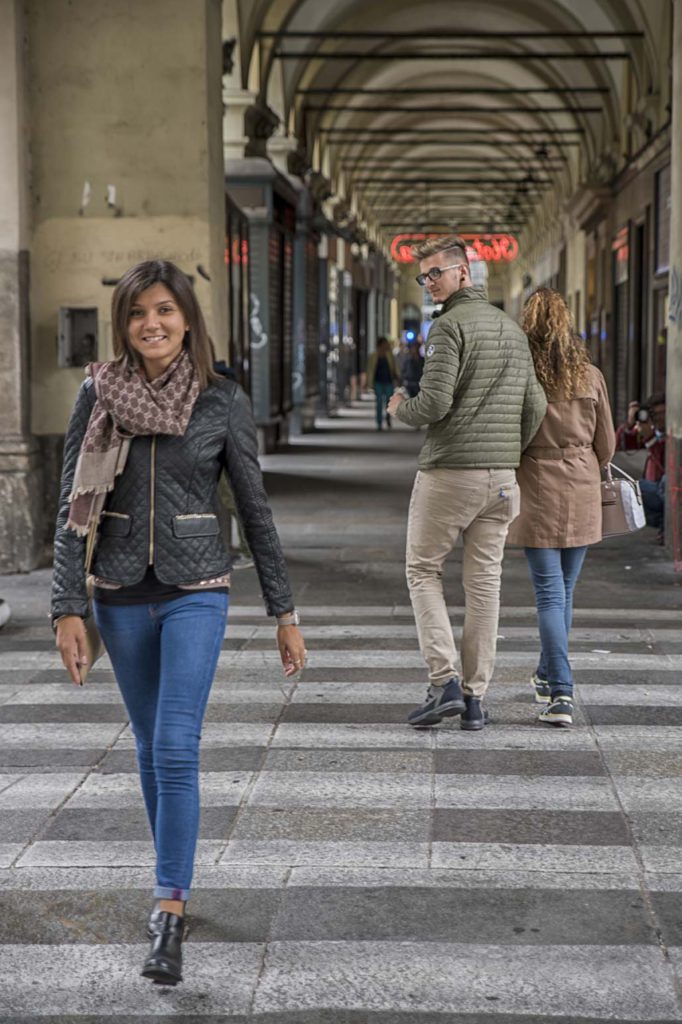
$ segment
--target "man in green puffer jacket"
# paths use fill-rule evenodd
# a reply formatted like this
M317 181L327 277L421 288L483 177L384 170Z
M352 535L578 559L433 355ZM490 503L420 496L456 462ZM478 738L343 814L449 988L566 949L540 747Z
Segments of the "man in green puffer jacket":
M410 400L397 391L389 403L388 412L410 426L428 426L410 503L407 537L406 573L421 651L428 666L430 684L425 703L408 715L409 724L420 727L437 724L445 717L459 715L462 729L479 730L487 720L481 701L492 676L495 660L502 558L509 524L519 513L519 495L514 471L546 413L546 398L536 378L526 336L510 318L488 302L483 291L472 286L465 242L456 236L427 240L412 251L421 268L417 283L427 287L434 301L444 305L429 334L420 393ZM461 646L461 679L456 667L457 655L442 586L443 564L461 535L463 543L463 585L465 593L465 615Z

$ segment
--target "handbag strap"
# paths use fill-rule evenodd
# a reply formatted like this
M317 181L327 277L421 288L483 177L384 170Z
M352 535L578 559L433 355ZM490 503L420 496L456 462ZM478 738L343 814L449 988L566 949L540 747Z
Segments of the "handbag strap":
M96 541L98 525L98 519L95 519L91 525L87 535L85 554L85 561L84 566L86 576L90 574L94 553Z
M607 481L612 482L612 474L614 470L622 477L634 485L636 483L635 479L631 477L616 465L612 463L609 463L606 468Z

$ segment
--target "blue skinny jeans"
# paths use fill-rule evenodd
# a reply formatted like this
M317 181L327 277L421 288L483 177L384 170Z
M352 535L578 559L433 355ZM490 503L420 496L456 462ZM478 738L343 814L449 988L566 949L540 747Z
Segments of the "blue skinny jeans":
M524 548L535 593L541 648L540 660L536 672L539 677L548 681L552 697L563 695L573 696L574 682L568 654L568 641L572 622L573 602L573 592L582 568L587 550L586 546L568 548Z
M229 595L206 591L155 604L109 605L94 601L94 614L116 676L134 733L142 792L155 845L157 866L155 898L182 900L189 898L199 826L199 743L203 718L225 631Z

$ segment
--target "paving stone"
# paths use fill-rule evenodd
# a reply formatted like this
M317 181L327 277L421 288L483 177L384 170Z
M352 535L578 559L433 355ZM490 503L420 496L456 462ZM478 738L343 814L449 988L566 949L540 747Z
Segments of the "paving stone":
M11 1020L23 1015L45 1016L47 992L49 995L49 1016L73 1014L81 1018L96 1006L106 1007L110 1021L122 1014L140 1014L159 1019L160 997L158 989L139 976L140 966L148 952L148 943L100 945L73 944L45 947L38 945L7 945L0 947L0 969L5 980L0 1008ZM261 967L263 951L259 943L188 943L184 955L184 969L194 983L171 993L169 1010L177 1020L177 1014L217 1014L247 1013ZM31 984L36 977L40 979L40 985Z
M233 840L228 845L220 860L221 864L306 865L322 866L326 865L425 868L429 862L429 844L416 842L352 841L302 841L282 839L269 841L257 840Z
M440 749L435 751L435 770L438 774L489 775L531 777L543 778L548 777L599 776L607 774L601 755L595 751L503 750L446 750Z
M342 749L320 750L292 750L280 749L269 751L263 764L263 769L270 772L277 771L334 772L378 772L406 774L431 772L433 767L433 755L430 751L402 750L354 750Z
M0 707L0 723L34 723L119 722L123 724L128 720L126 711L122 706L102 704L5 704Z
M550 844L583 845L629 845L629 833L623 816L618 813L583 811L515 810L511 811L468 808L464 810L439 808L433 811L433 841Z
M33 749L29 748L12 748L10 749L0 749L0 769L5 770L9 768L18 769L32 769L57 771L72 767L92 767L104 757L107 748L78 750L68 749L61 749L57 750L46 748Z
M365 773L281 772L262 771L249 794L249 806L257 805L287 807L381 807L427 808L431 805L431 781L422 772L411 776L403 773L398 787L391 776L384 773Z
M6 842L25 844L38 834L44 825L51 818L51 811L47 808L40 809L3 809L1 816L2 840Z
M485 891L430 887L414 889L406 885L396 888L300 887L288 890L272 926L272 941L397 941L448 942L456 935L459 942L540 945L613 945L657 944L658 938L640 891L559 891L557 887ZM675 904L679 911L682 898Z
M663 723L666 727L682 726L682 706L668 706L623 705L619 704L614 706L600 705L584 705L584 712L589 721L595 725L623 725L656 726Z
M147 842L139 841L69 841L55 840L34 842L21 856L17 863L17 867L50 867L69 866L78 867L101 866L137 866L148 865L152 869L155 861L153 845L150 838ZM222 840L206 840L200 839L197 846L196 863L215 863L225 845ZM152 876L150 871L150 886Z
M152 837L145 811L138 797L137 806L104 808L64 808L52 819L48 826L41 834L41 841L66 840L74 843L85 842L96 835L98 844L110 841L148 841ZM218 807L202 806L200 823L200 838L208 840L225 839L229 836L236 813L236 807L224 806Z
M635 842L650 845L661 845L682 847L682 813L674 813L666 811L657 811L648 812L640 810L636 810L629 812L628 816Z
M588 1015L650 1019L657 1016L675 1018L678 1011L669 970L655 946L546 946L529 972L527 951L520 946L446 943L429 943L427 956L418 943L293 943L272 943L253 1007L258 1011L281 1009L309 1009L319 1005L342 1008L425 1010L447 1012L455 1005L460 1012L486 1012L494 1000L496 1011L509 1014L525 1012L575 1018ZM554 983L557 975L563 979L560 988Z
M138 778L130 773L116 774L91 773L70 799L68 805L68 809L85 808L96 808L109 809L126 808L140 804L141 790ZM251 773L242 772L228 773L216 772L200 772L199 780L202 807L236 806L240 803L252 779ZM0 792L0 803L3 796Z
M0 917L0 944L29 943L38 935L42 945L80 944L107 945L123 943L139 943L144 937L152 901L149 888L119 892L96 890L30 891L15 890L3 893L3 913ZM267 942L275 914L283 898L282 890L275 889L202 889L194 891L188 916L192 942L228 943Z
M225 772L254 771L260 767L265 754L265 747L203 747L200 751L200 761L202 770L208 772ZM134 749L130 747L125 749L117 748L108 752L97 769L103 774L137 773L137 763Z
M638 862L630 846L578 845L518 842L466 842L433 842L431 864L436 868L464 871L468 875L475 871L501 871L538 872L545 871L599 874L610 875L615 872L631 873L638 870Z
M337 841L388 841L405 840L428 841L430 825L430 811L406 809L399 805L393 808L357 807L261 807L250 805L240 811L232 836L234 840L253 839L281 839Z
M504 777L473 775L442 775L435 778L435 801L437 808L492 808L546 811L618 811L619 807L610 782L606 779L574 777L565 782L554 775L549 782L543 777L530 779L517 776Z

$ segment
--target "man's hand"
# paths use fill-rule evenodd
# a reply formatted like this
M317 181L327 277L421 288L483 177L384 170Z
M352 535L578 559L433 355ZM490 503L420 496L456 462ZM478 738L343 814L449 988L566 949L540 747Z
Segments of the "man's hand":
M56 627L56 645L61 655L63 663L75 685L82 685L80 670L80 665L87 663L87 653L85 626L81 617L74 615L68 615L58 620Z
M306 651L303 637L297 626L293 625L286 626L280 625L277 629L277 642L285 676L291 676L305 667Z
M629 403L627 411L627 424L629 428L635 427L636 422L636 417L638 410L639 412L640 405L638 401L633 401Z
M388 414L393 416L395 415L400 404L405 401L405 397L402 391L395 391L388 403L387 408Z

